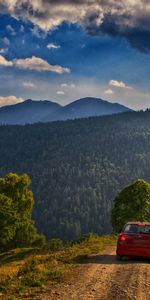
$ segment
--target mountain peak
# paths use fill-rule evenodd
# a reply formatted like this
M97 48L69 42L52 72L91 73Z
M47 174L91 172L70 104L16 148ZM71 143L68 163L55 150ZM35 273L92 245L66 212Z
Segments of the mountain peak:
M112 103L98 98L90 97L86 97L77 100L64 106L62 106L57 103L51 101L45 100L36 100L28 99L21 103L13 105L0 108L0 124L22 124L40 122L45 122L61 120L74 119L91 117L105 115L113 114L128 111L131 109L117 103Z
M103 100L99 98L89 97L85 97L68 104L55 112L53 115L47 117L46 121L66 120L69 119L87 118L88 117L106 115L119 113L127 111L131 111L129 108L124 106L117 103L112 103L105 100Z

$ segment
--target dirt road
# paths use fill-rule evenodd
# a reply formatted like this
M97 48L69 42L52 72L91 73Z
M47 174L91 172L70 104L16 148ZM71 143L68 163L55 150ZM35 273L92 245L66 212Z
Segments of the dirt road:
M130 259L119 262L116 261L115 254L115 247L105 250L103 253L95 256L91 256L84 264L78 266L73 274L67 283L58 285L57 287L52 287L47 290L46 293L39 297L38 299L43 300L109 300L150 300L150 260L144 259Z

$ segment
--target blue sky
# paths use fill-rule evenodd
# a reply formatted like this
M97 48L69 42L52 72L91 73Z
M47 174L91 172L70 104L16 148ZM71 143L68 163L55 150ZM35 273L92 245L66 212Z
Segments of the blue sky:
M144 9L135 4L134 0L128 0L128 6L126 7L128 19L124 19L125 11L123 11L123 6L117 7L118 11L114 14L113 10L106 14L106 7L102 5L104 1L84 1L84 6L82 1L72 1L72 7L69 6L71 2L58 0L59 4L57 7L53 1L43 0L43 8L31 7L31 1L29 0L23 2L27 5L21 6L22 0L19 8L15 6L15 0L7 0L2 2L0 1L0 106L20 102L27 98L55 101L63 105L72 101L83 97L90 96L106 99L112 102L118 102L135 109L144 109L150 106L150 27L146 17L149 18L149 9L146 5L144 0L139 0L139 3L144 5ZM134 8L134 14L129 18L128 8ZM141 8L144 16L139 13ZM41 4L41 0L36 2ZM109 4L109 0L104 2Z

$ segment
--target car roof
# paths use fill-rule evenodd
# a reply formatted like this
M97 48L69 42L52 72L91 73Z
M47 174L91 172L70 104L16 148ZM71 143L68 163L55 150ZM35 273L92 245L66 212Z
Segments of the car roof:
M125 224L127 225L128 224L141 225L149 225L150 227L150 223L146 222L140 222L134 221L136 222L129 222Z

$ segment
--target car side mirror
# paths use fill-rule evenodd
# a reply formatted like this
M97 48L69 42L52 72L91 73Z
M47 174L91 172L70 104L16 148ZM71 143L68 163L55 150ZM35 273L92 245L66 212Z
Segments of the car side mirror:
M121 233L122 231L122 229L120 229L118 233Z

